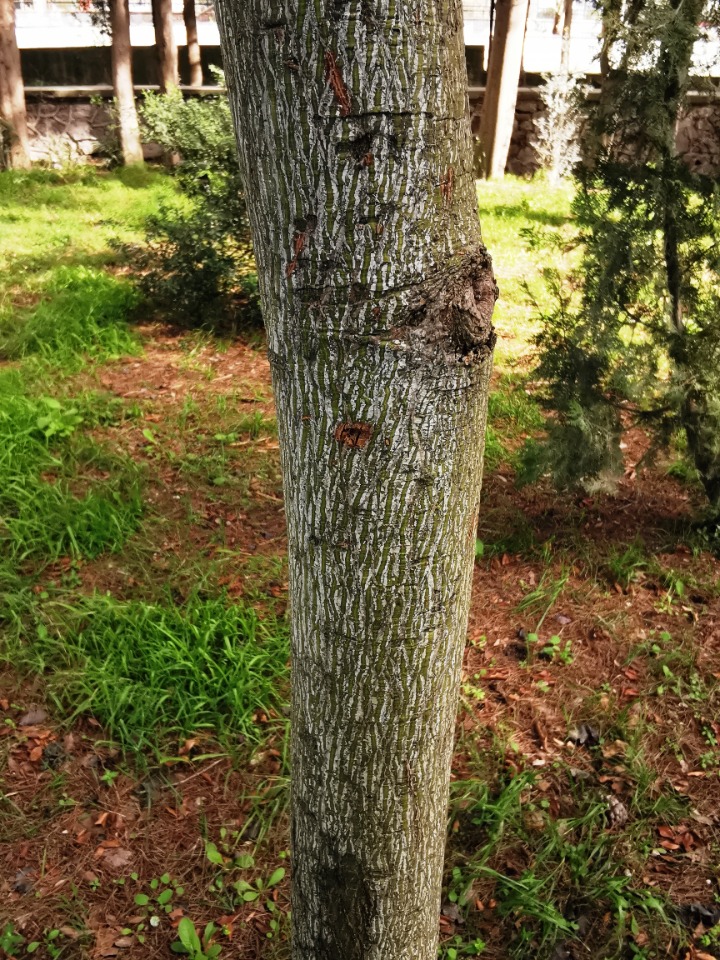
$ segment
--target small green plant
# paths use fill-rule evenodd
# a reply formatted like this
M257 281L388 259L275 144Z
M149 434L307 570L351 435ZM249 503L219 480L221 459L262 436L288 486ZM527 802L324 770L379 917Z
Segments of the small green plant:
M479 956L486 950L486 944L483 940L476 938L470 941L465 941L460 935L456 935L451 942L440 946L439 955L442 960L456 960L460 957Z
M136 906L145 907L152 913L162 912L171 913L173 908L172 902L175 896L180 897L184 892L184 887L166 873L159 878L153 878L148 885L149 893L142 892L135 895L134 902Z
M84 420L76 407L65 407L57 399L50 397L43 397L39 400L45 407L47 412L38 417L36 421L37 426L47 440L53 437L69 437Z
M574 659L572 652L572 641L568 639L563 643L562 639L559 635L554 635L543 641L540 640L537 634L533 633L527 636L528 643L533 645L536 651L538 656L568 665L572 663Z
M63 944L59 942L62 935L61 929L56 928L52 928L44 931L43 937L43 941L33 941L27 944L26 949L27 954L33 954L43 947L50 960L57 960L63 955Z
M531 591L525 595L516 608L517 612L534 611L541 613L540 617L535 627L534 633L539 632L545 620L565 588L569 580L569 573L565 571L556 579L551 578L547 570L542 576L539 584Z
M21 954L19 952L25 943L25 937L15 931L14 923L7 923L4 928L0 931L0 951L9 957L17 957Z
M182 917L177 928L178 940L172 943L170 948L174 953L187 956L192 960L215 960L220 954L222 950L221 945L212 943L212 938L219 929L212 923L208 923L200 936L197 931L193 922L188 917Z
M221 830L221 844L224 852L220 851L215 843L207 841L205 849L207 861L222 869L213 882L213 887L220 891L232 888L241 902L252 902L270 893L272 889L284 879L286 871L284 867L278 867L265 879L258 877L251 881L242 878L237 880L232 880L232 872L238 869L243 870L251 870L255 864L254 858L249 854L241 854L236 856L232 853L230 843L226 842L227 832L224 837Z

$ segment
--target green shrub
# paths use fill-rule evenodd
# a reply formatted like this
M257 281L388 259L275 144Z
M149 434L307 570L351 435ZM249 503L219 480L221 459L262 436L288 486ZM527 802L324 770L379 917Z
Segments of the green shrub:
M186 203L179 208L164 207L146 222L147 246L132 248L132 256L142 289L155 301L170 311L174 319L192 326L239 320L259 322L259 299L246 210L239 170L229 105L225 96L186 100L178 90L165 94L147 93L140 111L145 137L159 144L174 163L172 170Z

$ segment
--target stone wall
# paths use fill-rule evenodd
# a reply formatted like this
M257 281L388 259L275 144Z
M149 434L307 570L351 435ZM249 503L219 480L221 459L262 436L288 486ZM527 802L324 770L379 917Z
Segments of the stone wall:
M535 118L543 112L543 106L536 88L520 88L517 99L514 124L506 171L518 175L529 175L536 171L538 167L536 155L532 145L535 134ZM470 91L470 100L471 124L473 134L477 135L479 131L483 99L483 91Z
M101 153L110 138L108 101L92 102L89 92L72 96L55 96L34 92L27 89L27 108L33 158L57 164ZM720 174L720 104L698 96L692 99L679 123L677 139L678 147L691 169L714 176ZM529 175L537 169L537 159L532 145L535 133L535 123L543 108L537 88L526 88L519 90L507 170L512 174ZM474 134L478 132L483 98L482 91L470 90L471 121ZM157 150L151 143L146 148L147 157L157 156Z
M32 159L58 164L86 158L102 150L109 137L110 114L106 103L92 103L89 97L65 98L38 98L30 94L26 96L28 124L31 142Z
M677 134L677 148L691 169L697 172L712 176L720 175L720 104L700 95L693 95L679 122ZM535 121L543 112L543 105L537 88L521 88L517 99L513 131L506 172L519 175L530 175L538 169L538 162L532 145L535 135ZM483 98L483 91L470 91L471 118L473 133L478 134Z

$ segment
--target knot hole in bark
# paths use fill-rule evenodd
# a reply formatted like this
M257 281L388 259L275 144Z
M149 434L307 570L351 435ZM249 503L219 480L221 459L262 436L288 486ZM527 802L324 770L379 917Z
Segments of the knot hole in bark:
M409 307L408 323L393 330L393 335L408 342L427 355L437 356L440 349L446 361L481 362L490 356L497 339L492 323L492 315L499 291L494 277L491 258L481 243L474 251L465 253L420 285Z

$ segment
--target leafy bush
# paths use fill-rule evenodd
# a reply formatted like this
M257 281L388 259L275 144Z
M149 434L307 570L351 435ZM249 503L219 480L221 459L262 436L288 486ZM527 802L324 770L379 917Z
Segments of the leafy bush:
M259 300L248 223L229 106L225 96L186 100L178 89L166 94L147 93L140 111L145 137L159 144L173 164L172 169L185 201L180 207L164 207L147 222L147 246L132 248L132 256L139 274L141 287L152 299L168 308L177 319L191 325L237 320L241 314L244 320L259 321Z

